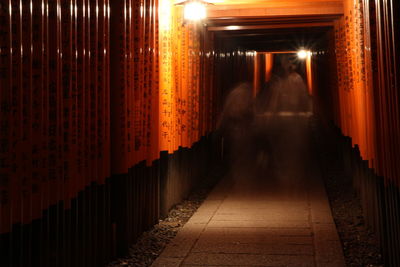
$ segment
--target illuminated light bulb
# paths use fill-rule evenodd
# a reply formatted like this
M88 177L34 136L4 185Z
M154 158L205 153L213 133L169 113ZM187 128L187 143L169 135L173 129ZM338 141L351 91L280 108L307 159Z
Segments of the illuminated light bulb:
M200 2L194 1L193 1L186 3L184 6L184 18L185 20L198 21L206 18L206 8L204 4Z
M298 58L301 59L305 59L306 58L308 54L307 51L304 50L300 50L297 54Z

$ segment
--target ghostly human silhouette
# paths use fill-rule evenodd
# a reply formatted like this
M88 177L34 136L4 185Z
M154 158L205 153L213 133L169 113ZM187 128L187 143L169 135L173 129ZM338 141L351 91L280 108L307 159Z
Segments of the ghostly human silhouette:
M230 91L226 98L218 125L218 128L224 139L226 156L230 165L231 172L234 177L245 177L249 178L259 176L273 176L278 165L282 165L286 160L281 152L283 147L287 150L286 146L282 140L286 140L287 133L275 130L284 116L295 116L309 111L309 98L305 84L300 74L295 71L295 66L287 55L278 57L277 63L274 67L271 79L254 99L251 85L247 83L243 83L237 86Z
M254 113L252 89L249 83L242 83L236 87L227 95L223 109L218 124L218 128L224 139L227 155L231 163L235 164L237 160L240 160L243 155L247 154L251 140L251 133L248 131L253 127Z
M282 112L306 112L310 111L310 99L308 95L306 86L300 74L296 71L296 67L288 55L280 55L277 59L273 69L270 81L265 84L257 96L256 103L256 109L257 113L263 113L267 112L271 113Z
M308 93L306 85L301 76L296 70L296 66L289 55L278 55L276 59L272 72L270 81L265 84L257 96L255 102L256 117L255 122L257 132L255 140L259 143L264 142L264 149L258 154L267 153L268 157L268 169L273 176L286 177L283 174L291 172L286 166L295 166L299 171L302 166L296 166L300 155L304 152L303 146L304 142L302 135L305 128L303 117L311 114L311 99ZM290 121L292 127L281 127ZM289 175L291 178L296 176Z

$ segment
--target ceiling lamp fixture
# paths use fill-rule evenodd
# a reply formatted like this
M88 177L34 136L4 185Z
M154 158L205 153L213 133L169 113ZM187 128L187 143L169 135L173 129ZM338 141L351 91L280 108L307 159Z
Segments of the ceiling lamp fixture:
M311 55L310 51L303 50L299 50L297 54L298 58L303 60L307 58L307 56Z
M208 2L203 0L186 0L175 4L178 5L183 5L184 7L184 17L185 21L200 21L206 18L207 17L206 6L210 4L212 4Z

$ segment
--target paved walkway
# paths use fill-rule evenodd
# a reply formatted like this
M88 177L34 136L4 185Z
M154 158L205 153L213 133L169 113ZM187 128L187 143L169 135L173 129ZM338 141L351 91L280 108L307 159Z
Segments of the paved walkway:
M265 155L259 151L252 151L233 161L231 173L218 184L195 214L179 232L175 239L169 244L158 259L154 262L153 266L242 266L320 266L328 267L345 266L341 247L316 159L309 141L308 117L303 114L291 114L264 120L269 120L269 138L273 141L267 153L273 155L273 167L264 168L263 163Z
M272 151L275 155L274 172L260 171L256 158L251 159L254 163L246 167L234 167L230 175L222 180L211 193L198 210L154 263L153 266L299 266L345 266L341 246L333 220L321 176L308 143L307 118L286 115L284 119L280 118L273 127L280 137L272 136L275 141ZM287 129L297 129L291 132Z

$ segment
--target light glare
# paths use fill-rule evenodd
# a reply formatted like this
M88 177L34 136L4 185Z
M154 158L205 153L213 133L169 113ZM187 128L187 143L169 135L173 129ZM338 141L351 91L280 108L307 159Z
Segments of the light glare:
M299 59L306 59L307 57L310 53L309 51L304 50L300 50L297 54Z
M194 1L186 4L185 3L184 10L184 18L187 20L198 21L206 18L206 9L205 5L199 2Z
M239 26L235 25L229 25L231 26L227 26L226 29L229 30L238 30L241 28Z
M171 27L171 18L172 14L171 13L171 9L172 5L171 0L161 0L159 3L159 20L160 30L163 31L169 31Z

